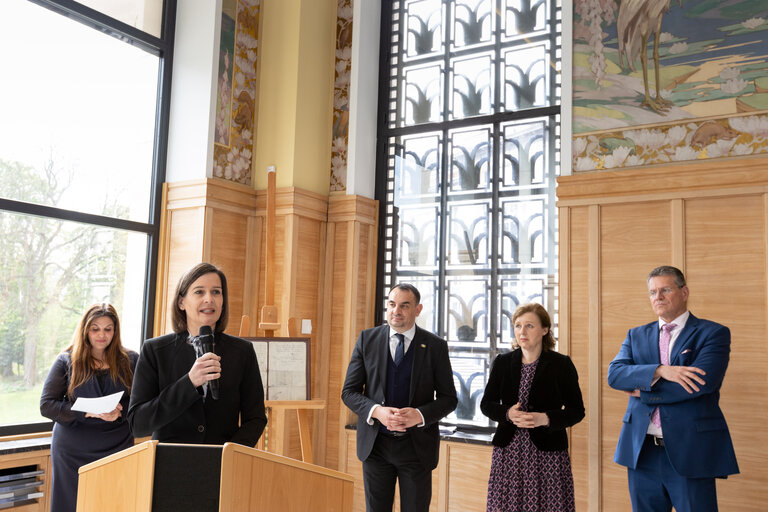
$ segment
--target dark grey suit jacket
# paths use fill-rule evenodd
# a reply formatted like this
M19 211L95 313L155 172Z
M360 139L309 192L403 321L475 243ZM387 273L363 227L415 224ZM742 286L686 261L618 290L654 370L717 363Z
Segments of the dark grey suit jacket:
M409 431L418 457L424 466L430 470L437 466L439 450L439 420L451 413L458 403L446 341L418 327L409 348L415 351L411 376L409 406L419 409L426 423L423 427L412 427ZM389 341L389 326L385 325L362 331L354 348L342 392L342 401L358 415L357 430L357 452L359 460L364 461L370 454L381 424L375 419L373 426L366 422L370 409L376 404L382 405L385 401L387 369L390 356Z
M215 353L221 357L220 398L216 400L205 400L187 376L196 358L193 347L186 342L187 335L174 333L149 340L143 344L134 377L127 417L134 435L138 437L150 435L155 439L165 442L204 444L222 444L229 441L253 447L266 426L263 386L255 353L250 343L223 333L215 333Z

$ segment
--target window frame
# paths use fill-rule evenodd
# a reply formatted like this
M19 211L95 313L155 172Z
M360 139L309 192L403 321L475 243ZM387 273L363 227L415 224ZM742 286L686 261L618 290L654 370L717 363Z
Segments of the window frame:
M447 148L448 142L442 135L471 127L490 127L493 134L503 134L502 127L510 122L547 119L548 133L558 134L545 145L546 153L554 158L546 170L552 180L549 192L552 203L549 207L554 209L555 181L563 164L557 156L562 150L563 126L563 38L563 19L566 1L557 9L558 0L545 0L548 9L552 9L548 23L554 27L548 38L552 45L549 53L553 56L559 52L559 82L550 84L546 91L552 95L547 106L526 108L445 120L442 115L440 121L390 126L392 87L400 87L392 63L392 33L396 23L393 19L393 1L383 0L381 4L377 117L377 131L375 183L375 198L379 203L375 319L385 319L387 292L390 286L395 284L397 244L397 233L387 234L391 226L389 217L398 215L388 213L390 202L389 147L391 138L418 134L441 133L441 168L451 164ZM487 353L489 368L497 354L507 351L495 334L495 323L500 315L496 300L500 294L501 284L492 284L497 293L491 295L492 302L488 305L490 348L456 350L448 345L452 359L455 355ZM494 427L449 420L444 422L464 432L491 432ZM445 210L450 204L447 195L448 184L441 181L439 191L441 197L439 203L441 223L449 217ZM553 328L557 327L557 292L553 290L549 304L545 304L553 320ZM439 299L435 301L435 314L440 336L447 340ZM439 237L439 255L446 256L445 242L450 227L441 225L437 233ZM446 264L441 264L437 273L440 295L446 291ZM495 192L492 199L493 211L491 223L498 221L496 209L500 207L499 194ZM557 218L555 209L554 213L555 249L553 255L555 270L557 265ZM467 54L467 49L452 50L447 49L443 52L449 58ZM495 270L490 270L490 277L504 277ZM443 69L442 75L445 79L453 70ZM401 57L397 65L398 70L405 65ZM450 86L444 83L443 88L447 95ZM500 2L493 0L493 7L497 8ZM445 95L444 101L450 104L450 99ZM556 270L553 286L557 286ZM495 88L499 87L497 74ZM407 0L400 0L400 5L405 4ZM390 241L393 247L386 247ZM494 247L494 254L499 251Z
M149 210L146 223L114 218L9 199L0 198L0 210L15 213L142 233L148 237L145 271L145 279L141 339L146 339L153 330L160 229L162 198L162 185L165 180L170 110L170 101L177 0L163 0L161 38L156 37L93 9L71 0L26 0L132 45L158 57L159 61L151 186ZM31 434L51 430L54 422L0 425L0 436Z

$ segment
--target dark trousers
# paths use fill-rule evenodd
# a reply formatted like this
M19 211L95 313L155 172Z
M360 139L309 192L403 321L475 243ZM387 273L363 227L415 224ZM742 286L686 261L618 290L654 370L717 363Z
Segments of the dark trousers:
M714 478L687 478L678 474L671 465L664 446L656 446L647 436L638 459L637 469L628 469L629 490L634 512L669 512L674 505L676 512L717 512L716 486Z
M400 511L405 512L428 512L431 499L431 471L424 467L416 455L410 436L392 437L379 433L369 456L362 464L367 512L392 512L394 500L396 480L399 481L400 499Z

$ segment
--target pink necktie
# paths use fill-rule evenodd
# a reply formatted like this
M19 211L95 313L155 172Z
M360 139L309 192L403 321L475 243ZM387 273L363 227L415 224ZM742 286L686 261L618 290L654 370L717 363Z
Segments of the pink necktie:
M659 342L660 360L661 364L665 365L669 365L669 348L671 337L671 332L677 325L673 323L669 323L662 326ZM659 408L657 407L652 414L651 420L656 427L661 428Z

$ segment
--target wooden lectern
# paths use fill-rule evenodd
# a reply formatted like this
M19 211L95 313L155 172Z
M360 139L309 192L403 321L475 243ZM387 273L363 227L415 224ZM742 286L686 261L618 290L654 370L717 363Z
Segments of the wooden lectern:
M313 510L347 512L352 510L354 478L349 475L278 455L228 442L223 446L176 444L147 441L79 468L77 512L127 511L134 512L218 511L227 512L256 510L298 512Z

